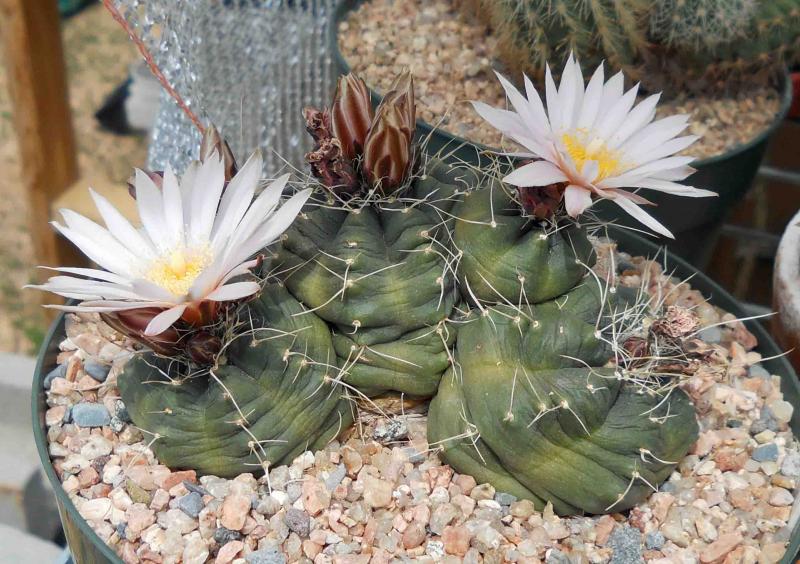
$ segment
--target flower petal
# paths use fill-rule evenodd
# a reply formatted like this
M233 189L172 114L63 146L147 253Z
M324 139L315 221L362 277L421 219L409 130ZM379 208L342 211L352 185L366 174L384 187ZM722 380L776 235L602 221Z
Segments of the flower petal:
M237 300L254 294L261 290L260 284L254 281L245 281L243 282L236 282L221 286L206 296L207 300L223 302Z
M575 185L568 185L565 191L564 196L566 211L571 217L576 218L592 205L591 192L583 187Z
M586 88L578 117L576 128L588 130L592 129L596 120L600 106L603 92L604 80L604 67L601 62L589 82Z
M253 200L254 194L262 173L263 159L260 150L256 150L230 182L224 192L214 224L212 241L215 248L220 249L239 225L246 212Z
M505 177L503 181L509 184L520 187L543 186L559 182L566 182L568 179L564 172L554 164L547 161L537 161L525 165L517 169Z
M612 134L608 143L609 147L615 148L620 145L633 134L652 121L655 116L655 110L661 94L657 93L650 96L635 106L628 114L619 128Z
M200 166L196 174L189 204L191 209L189 226L189 245L202 245L209 242L216 214L225 182L224 169L224 162L214 150Z
M135 172L135 181L136 201L140 219L150 240L157 249L163 251L167 249L169 234L166 228L166 222L163 211L163 199L160 191L151 178L138 168Z
M103 196L91 189L90 194L106 226L111 234L123 245L142 260L148 260L155 256L155 250L153 246L147 238L143 237L135 227Z
M95 240L81 233L61 225L56 222L50 223L63 235L79 248L83 254L103 268L124 277L129 277L131 273L131 264L112 251L104 247Z
M670 238L674 238L671 232L663 225L641 209L637 204L624 197L614 197L613 201L634 218L652 230L660 234Z
M155 316L146 327L144 332L145 336L153 336L161 334L172 326L181 316L184 312L187 306L184 304L180 304L164 311Z
M171 167L167 166L164 175L162 191L163 205L163 213L165 221L165 230L167 234L166 244L167 248L174 248L184 243L184 222L183 203L178 181Z

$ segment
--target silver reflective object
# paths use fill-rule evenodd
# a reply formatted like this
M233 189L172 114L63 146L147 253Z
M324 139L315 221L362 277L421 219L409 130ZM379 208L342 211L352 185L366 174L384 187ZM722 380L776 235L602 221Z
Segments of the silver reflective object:
M114 4L146 46L169 82L203 123L214 123L228 140L240 162L258 146L264 150L266 174L273 174L287 165L303 168L303 154L310 148L301 113L303 106L327 104L330 98L333 84L328 22L336 5L336 0L113 0ZM150 147L148 167L162 170L168 162L177 172L182 172L189 161L197 156L200 134L173 100L164 92Z

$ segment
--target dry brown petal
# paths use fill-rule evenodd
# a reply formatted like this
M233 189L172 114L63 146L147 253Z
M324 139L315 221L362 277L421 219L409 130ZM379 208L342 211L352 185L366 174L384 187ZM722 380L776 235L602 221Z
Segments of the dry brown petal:
M340 141L344 157L352 161L362 154L370 126L373 120L374 114L371 102L369 89L363 80L355 74L350 73L339 78L331 112L331 120L335 137Z

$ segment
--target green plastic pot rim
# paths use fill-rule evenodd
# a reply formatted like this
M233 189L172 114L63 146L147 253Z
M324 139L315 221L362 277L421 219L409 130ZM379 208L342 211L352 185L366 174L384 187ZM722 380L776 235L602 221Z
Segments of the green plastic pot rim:
M719 162L734 158L750 150L772 136L775 131L786 117L792 104L793 94L793 86L789 70L785 69L783 73L783 88L779 110L766 128L746 142L737 145L720 154L702 159L693 161L690 166L697 168L711 166ZM339 48L338 33L339 25L348 13L355 9L366 0L340 0L330 22L329 38L331 51L334 59L342 74L346 74L351 71L351 67L344 57ZM444 145L450 147L473 146L480 152L495 152L497 151L481 143L466 139L434 126L418 118L416 127L426 134L433 133L442 137L446 140ZM378 91L367 85L373 102L378 103L382 98Z
M81 534L86 538L113 564L124 564L111 547L100 538L80 514L65 491L54 469L49 454L46 429L40 405L44 392L43 383L44 377L53 367L48 362L51 350L56 344L54 340L63 336L65 314L61 313L51 326L40 350L32 384L32 415L33 431L38 453L46 475L52 486L61 510L71 515ZM676 255L668 254L665 259L676 274L683 277L693 272L692 287L703 294L710 302L735 315L741 316L740 306L729 293L703 273ZM621 250L654 258L664 256L665 248L651 241L629 231L609 226L609 234L620 243ZM793 427L800 428L800 383L794 370L784 355L768 359L764 362L771 366L770 373L781 375L782 383L794 390L795 401L791 402L796 408L792 419ZM758 340L760 350L769 349L780 350L765 327L758 320L747 320L745 324ZM792 531L785 554L781 560L781 564L791 564L800 547L800 521Z

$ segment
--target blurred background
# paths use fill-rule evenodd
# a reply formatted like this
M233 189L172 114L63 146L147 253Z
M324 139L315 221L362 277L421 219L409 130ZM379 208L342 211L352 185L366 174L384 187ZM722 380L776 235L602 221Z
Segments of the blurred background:
M39 555L18 562L48 562L60 554L58 520L38 470L27 409L34 355L45 337L50 319L41 307L42 293L23 291L21 286L38 280L37 264L51 264L69 257L72 250L53 237L47 222L56 208L66 206L88 212L86 187L92 186L118 202L127 199L126 181L134 168L148 165L148 147L154 138L152 130L164 96L126 32L98 2L74 0L0 0L2 46L0 53L0 285L0 351L4 368L0 381L0 562L8 562L25 538L18 531L30 533L31 548L18 554ZM708 233L710 251L698 266L757 314L772 309L774 258L783 232L800 206L800 126L797 102L774 136L760 171L748 192L736 202L718 234ZM173 146L163 128L154 139L163 146ZM297 143L289 138L286 150L294 149Z

